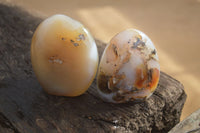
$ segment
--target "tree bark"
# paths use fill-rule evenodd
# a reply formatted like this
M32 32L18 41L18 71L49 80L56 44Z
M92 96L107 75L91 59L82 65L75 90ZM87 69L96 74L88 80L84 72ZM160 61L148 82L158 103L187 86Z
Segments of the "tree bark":
M35 29L42 20L43 19L35 17L16 7L13 7L0 4L0 132L5 133L58 133L75 132L79 133L90 132L92 133L97 132L101 133L108 132L160 132L166 132L179 122L182 109L186 99L186 96L183 85L179 82L163 72L161 74L159 84L154 94L150 98L143 102L131 102L123 104L114 104L103 102L98 96L96 89L96 79L92 84L87 92L78 97L61 97L49 95L44 92L38 82L33 72L30 60L30 50L31 38ZM96 41L100 57L106 45L106 44L96 39Z

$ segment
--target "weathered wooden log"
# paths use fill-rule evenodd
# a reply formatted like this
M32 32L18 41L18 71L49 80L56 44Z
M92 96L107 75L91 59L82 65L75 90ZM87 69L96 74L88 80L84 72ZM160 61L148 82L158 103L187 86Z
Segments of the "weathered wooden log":
M95 89L96 87L96 81L94 81L86 93L78 97L68 98L70 97L61 97L49 95L44 92L38 82L32 70L30 59L30 48L31 38L36 27L42 20L31 15L23 11L16 7L11 7L3 5L0 5L0 133L58 133L75 132L79 133L86 132L155 132L166 132L179 122L181 113L186 97L183 86L180 82L162 72L157 90L155 92L149 99L143 102L131 102L124 104L114 104L103 102L98 96ZM99 54L100 56L106 44L96 40L98 46Z
M200 109L198 109L198 110L194 112L189 116L181 122L176 125L173 129L168 132L171 133L200 133Z

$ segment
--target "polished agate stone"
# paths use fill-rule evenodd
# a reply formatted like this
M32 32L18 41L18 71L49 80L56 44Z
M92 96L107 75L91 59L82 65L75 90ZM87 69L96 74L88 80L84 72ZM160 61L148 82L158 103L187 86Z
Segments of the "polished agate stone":
M132 29L128 29L121 32L112 38L110 42L105 49L103 53L98 71L97 79L97 83L98 87L97 87L100 97L105 101L115 103L120 103L137 100L143 100L149 97L155 90L157 86L159 80L160 72L160 66L158 60L157 50L152 42L149 37L142 32L138 30Z
M33 69L39 82L43 88L46 92L53 95L64 96L78 96L84 93L88 89L92 82L96 74L97 69L98 65L98 53L95 41L87 29L79 22L67 16L58 14L50 17L43 21L37 28L33 36L31 46L31 58Z

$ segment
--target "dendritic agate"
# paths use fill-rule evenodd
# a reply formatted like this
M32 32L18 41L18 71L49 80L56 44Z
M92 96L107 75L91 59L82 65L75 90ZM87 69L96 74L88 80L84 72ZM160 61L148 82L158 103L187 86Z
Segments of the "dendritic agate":
M121 103L131 101L139 99L145 99L151 95L156 88L159 80L160 72L160 65L159 67L157 52L152 42L145 34L140 31L133 29L129 29L124 31L123 31L118 34L112 38L110 42L105 49L101 59L97 77L98 91L103 100L108 101L106 102Z
M48 18L41 23L36 30L32 39L31 50L31 58L33 69L35 73L37 78L44 90L50 94L62 96L77 96L83 94L88 88L91 84L96 74L98 63L98 54L96 44L93 38L86 28L82 24L75 20L74 20L67 16L63 15L55 15Z

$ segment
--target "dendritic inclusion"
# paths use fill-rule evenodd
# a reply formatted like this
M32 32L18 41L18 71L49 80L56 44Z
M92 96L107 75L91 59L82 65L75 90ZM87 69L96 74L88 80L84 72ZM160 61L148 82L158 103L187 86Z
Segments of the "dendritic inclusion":
M100 64L97 77L98 90L100 95L102 99L108 102L119 103L141 99L145 99L151 95L156 88L159 80L160 72L160 67L158 62L158 58L156 50L152 42L145 34L140 31L133 29L128 29L118 34L112 38L109 44L106 48L103 54Z

